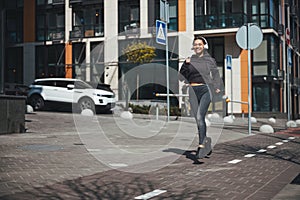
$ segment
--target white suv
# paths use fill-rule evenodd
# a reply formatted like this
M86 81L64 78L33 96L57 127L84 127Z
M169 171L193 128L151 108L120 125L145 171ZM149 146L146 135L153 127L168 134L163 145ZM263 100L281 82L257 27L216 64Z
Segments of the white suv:
M115 105L115 96L113 92L94 88L87 83L83 81L78 79L56 78L45 78L43 79L37 79L30 85L30 89L27 96L27 100L30 105L36 110L40 110L45 107L45 102L55 102L68 103L72 104L76 106L76 111L81 111L85 109L90 109L96 112L96 109L105 112L109 112Z

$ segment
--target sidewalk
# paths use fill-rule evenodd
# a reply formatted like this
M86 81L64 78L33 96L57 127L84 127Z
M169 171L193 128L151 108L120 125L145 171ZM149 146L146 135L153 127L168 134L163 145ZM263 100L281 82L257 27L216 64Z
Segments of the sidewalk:
M184 143L189 141L193 133L182 132L173 145L163 149L157 159L145 158L146 162L139 162L138 153L136 159L126 161L125 151L131 152L148 152L165 145L174 134L174 130L195 130L195 125L193 121L188 119L171 119L170 123L161 129L158 135L153 131L153 140L133 140L127 135L120 134L120 129L127 129L128 123L114 119L110 115L97 117L85 122L88 126L90 122L99 123L104 129L107 125L106 137L124 151L119 151L109 147L95 146L100 143L94 139L100 135L94 135L93 127L86 127L81 135L78 135L78 124L71 113L35 112L37 113L26 115L26 123L27 133L21 134L0 135L0 199L146 199L151 196L156 199L299 199L300 193L299 179L300 167L300 146L299 129L282 130L285 121L278 122L275 129L279 131L274 134L262 134L257 131L259 124L253 125L253 135L248 136L247 120L237 120L234 124L222 126L222 132L210 158L199 160L195 159L194 145L197 140L196 136L192 145L187 148L182 148ZM111 163L99 162L99 156L106 157L113 159ZM140 125L152 120L146 119L137 119L133 121ZM266 119L258 119L259 123L267 123ZM133 134L145 134L136 129ZM155 166L163 166L154 170L150 170ZM142 155L152 155L151 152ZM142 170L146 173L138 172Z

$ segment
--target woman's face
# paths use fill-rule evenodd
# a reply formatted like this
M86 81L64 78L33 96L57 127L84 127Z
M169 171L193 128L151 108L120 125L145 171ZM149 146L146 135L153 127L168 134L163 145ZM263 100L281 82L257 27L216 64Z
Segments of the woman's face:
M196 39L195 41L194 39L193 45L193 49L195 53L196 54L200 56L201 55L203 55L204 46L204 42L200 39Z

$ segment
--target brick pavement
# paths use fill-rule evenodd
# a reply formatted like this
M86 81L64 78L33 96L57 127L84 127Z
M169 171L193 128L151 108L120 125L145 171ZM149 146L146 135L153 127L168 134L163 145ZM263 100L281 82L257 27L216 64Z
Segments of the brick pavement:
M51 133L58 130L49 125L40 130L40 133L5 135L1 137L0 199L131 199L156 189L168 190L164 193L150 199L271 199L300 173L300 157L299 138L290 138L296 135L298 130L294 130L295 135L288 130L275 134L259 134L215 145L212 156L200 162L196 160L193 151L173 148L165 150L176 155L183 153L176 161L161 169L147 173L129 173L121 168L112 170L104 166L87 153L83 145L79 145L81 141L72 134L73 129L64 127L66 131ZM40 144L43 139L47 140L47 144L52 144L50 148L44 145L45 151L32 152L28 157L28 145ZM71 124L72 120L66 115L60 120L64 124ZM139 165L147 166L156 161L147 162ZM233 160L242 160L235 164L227 163ZM265 153L257 153L262 149L267 149ZM257 154L253 157L243 157L251 154ZM42 146L32 146L38 149ZM276 148L269 148L272 144ZM41 112L40 117L45 117ZM37 126L34 122L31 126Z

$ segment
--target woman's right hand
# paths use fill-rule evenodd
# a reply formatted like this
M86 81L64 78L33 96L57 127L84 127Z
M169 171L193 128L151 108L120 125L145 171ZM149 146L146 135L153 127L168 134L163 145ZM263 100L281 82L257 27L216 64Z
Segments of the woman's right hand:
M189 56L188 59L187 57L185 61L187 64L191 64L190 63L191 60Z

